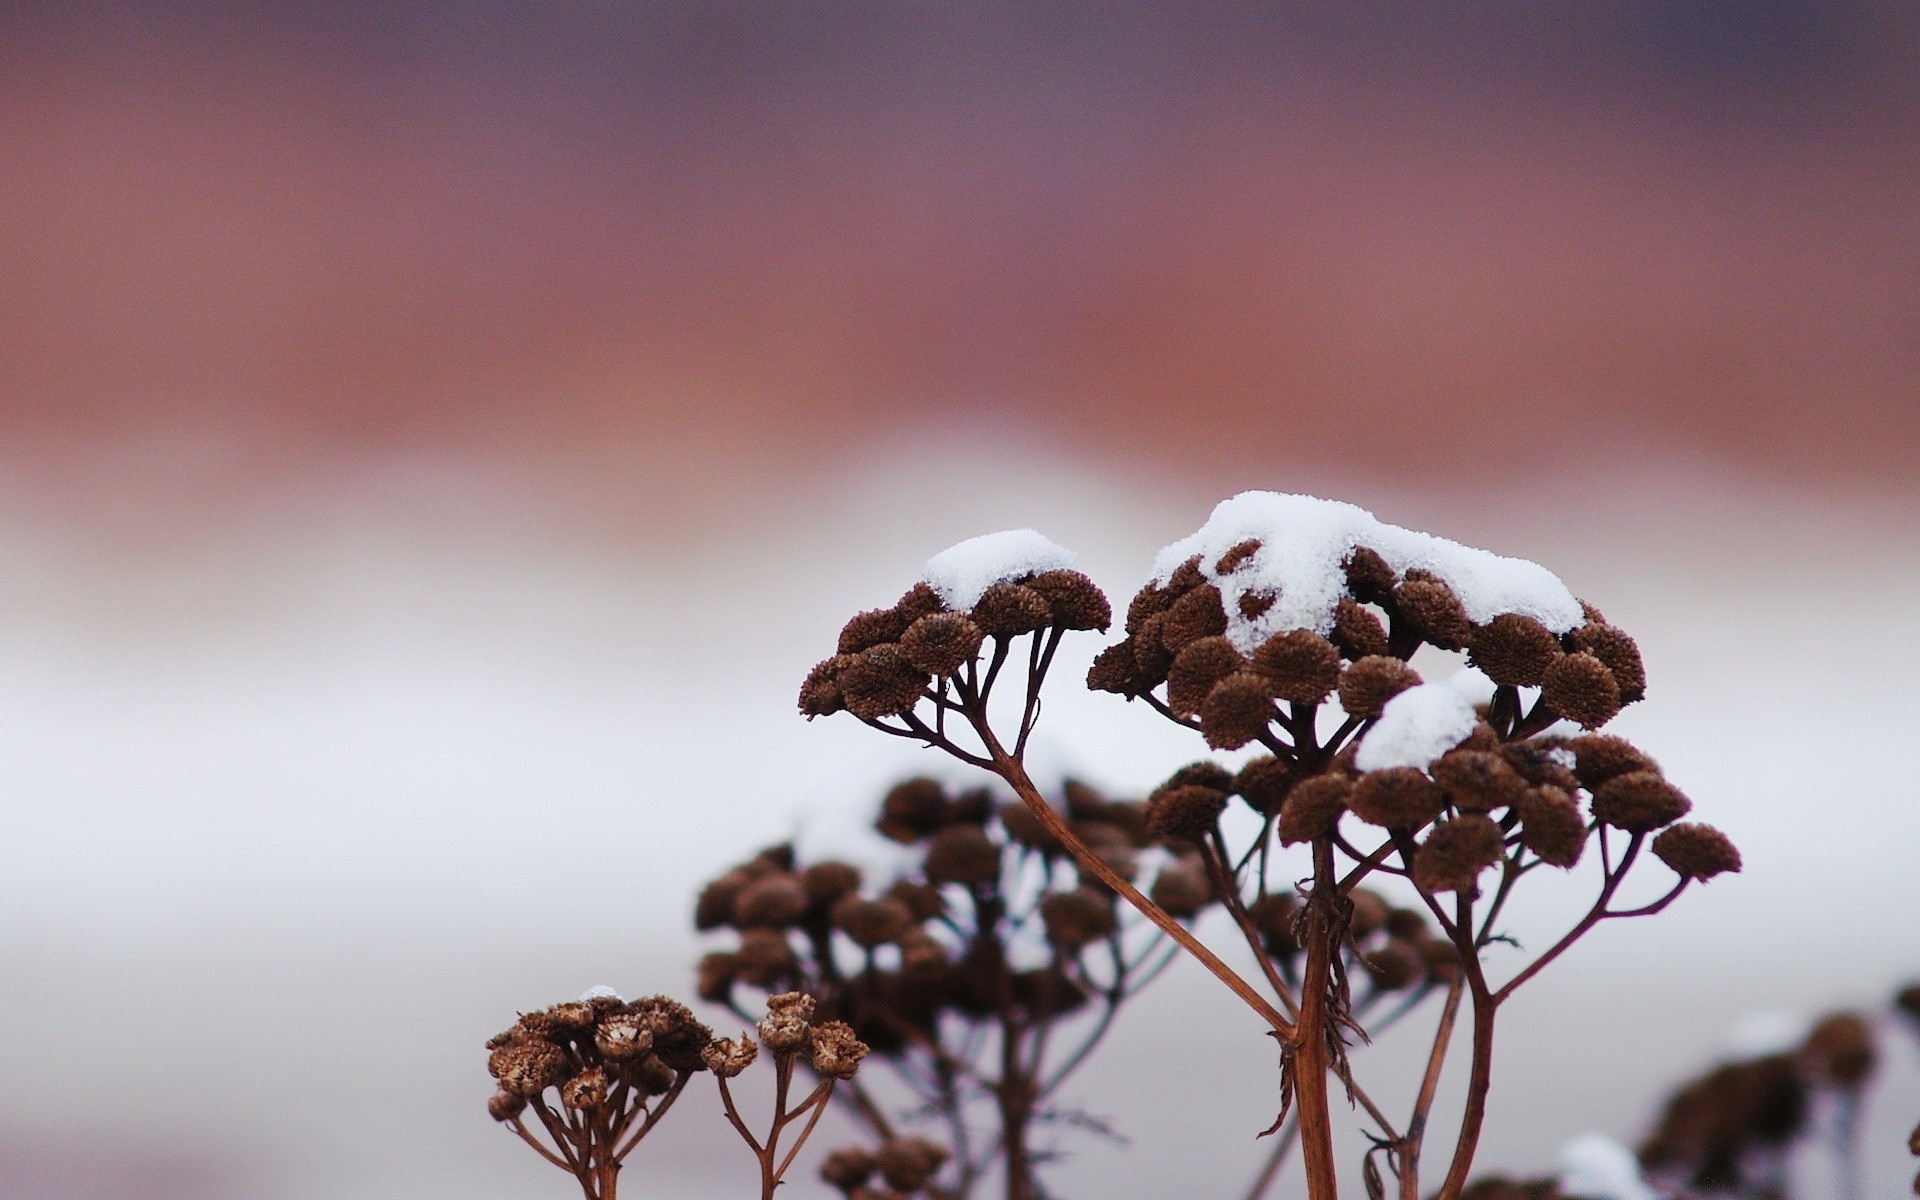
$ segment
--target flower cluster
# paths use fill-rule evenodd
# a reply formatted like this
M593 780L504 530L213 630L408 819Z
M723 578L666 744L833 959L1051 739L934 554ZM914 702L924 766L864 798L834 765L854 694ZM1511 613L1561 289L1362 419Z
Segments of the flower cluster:
M904 1136L887 1139L872 1151L856 1146L837 1150L828 1156L819 1172L823 1180L840 1191L847 1200L904 1200L925 1195L930 1200L947 1195L934 1187L934 1179L951 1154L942 1146L921 1137Z

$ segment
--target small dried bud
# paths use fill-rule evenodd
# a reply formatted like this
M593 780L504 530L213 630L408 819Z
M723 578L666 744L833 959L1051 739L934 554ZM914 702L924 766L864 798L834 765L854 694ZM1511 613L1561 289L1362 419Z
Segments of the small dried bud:
M861 1147L847 1147L831 1152L825 1159L820 1172L821 1178L831 1186L846 1191L863 1186L871 1178L875 1166L873 1156Z
M612 1060L626 1060L651 1052L653 1038L650 1031L642 1027L639 1017L630 1012L613 1012L601 1017L594 1029L594 1043L599 1052Z
M1017 636L1047 627L1052 617L1048 603L1040 593L1024 585L1004 582L992 585L983 592L971 611L972 618L984 633L997 636Z
M1145 624L1150 618L1164 614L1177 597L1175 593L1150 581L1131 598L1123 626L1129 635L1138 635Z
M1818 1022L1810 1032L1800 1052L1801 1059L1824 1084L1843 1090L1857 1090L1864 1085L1877 1063L1878 1051L1871 1024L1858 1013L1841 1012L1829 1015Z
M1170 915L1182 919L1193 918L1217 898L1211 881L1202 862L1195 856L1182 856L1163 865L1157 874L1149 893L1152 900Z
M1416 940L1427 933L1426 921L1421 913L1412 908L1390 908L1384 923L1384 927L1390 936L1411 940Z
M1619 710L1621 702L1619 687L1612 674L1600 660L1591 654L1580 652L1561 656L1549 667L1542 684L1541 700L1550 709L1589 729L1595 729L1609 721Z
M1376 614L1370 609L1342 596L1336 606L1332 640L1344 656L1355 661L1365 657L1387 655L1389 651L1389 640L1386 629Z
M1431 767L1432 778L1444 788L1453 804L1462 810L1483 812L1516 804L1527 788L1527 783L1502 756L1494 753L1456 749L1441 756Z
M858 868L850 864L830 860L811 865L801 872L800 881L811 903L817 907L829 906L833 901L858 890L862 876Z
M830 911L833 924L842 931L858 946L869 949L898 940L914 927L914 917L905 904L896 899L867 900L857 895L850 895L837 902Z
M939 676L950 674L974 659L984 640L983 630L969 617L958 613L936 613L918 618L900 638L900 651L912 667Z
M1464 648L1471 637L1471 626L1464 608L1451 588L1436 579L1412 579L1410 574L1410 579L1393 590L1394 605L1408 618L1426 641L1443 650L1458 650Z
M784 931L762 928L743 931L739 949L731 956L734 976L739 981L754 987L765 988L791 977L797 966L797 959Z
M1171 574L1165 586L1172 600L1176 601L1189 592L1205 583L1205 577L1200 568L1201 557L1196 554L1178 566Z
M1234 784L1234 774L1219 764L1205 760L1200 760L1181 766L1161 786L1165 788L1187 785L1199 785L1226 793L1231 792Z
M1570 868L1579 862L1588 834L1586 823L1573 796L1562 788L1550 786L1535 786L1523 794L1515 806L1521 820L1522 844L1543 861L1562 868Z
M948 1152L936 1144L920 1137L904 1137L888 1140L882 1144L875 1157L876 1168L889 1186L910 1193L919 1191L926 1186L948 1158Z
M800 712L808 718L831 715L845 708L843 696L838 680L840 671L851 661L850 657L837 655L815 665L808 673L799 691L798 704Z
M1741 857L1736 847L1722 832L1709 825L1694 823L1673 825L1654 838L1651 849L1657 857L1682 877L1702 881L1723 873L1738 873L1742 866Z
M1263 676L1250 672L1239 672L1218 683L1209 691L1199 714L1203 733L1210 747L1222 750L1237 749L1256 739L1266 730L1274 715L1273 705L1268 683Z
M869 1050L868 1045L858 1039L849 1025L840 1021L828 1021L812 1027L808 1042L810 1060L815 1070L825 1077L836 1079L851 1079Z
M807 911L810 901L807 891L797 877L785 872L762 877L741 891L735 903L734 922L739 928L782 928L795 923Z
M600 1067L590 1067L571 1078L561 1088L561 1100L567 1108L583 1111L595 1109L605 1103L608 1093L608 1078Z
M1657 774L1649 771L1635 771L1610 779L1594 792L1591 806L1594 816L1602 822L1632 832L1644 833L1676 821L1690 810L1691 804L1677 788Z
M1174 655L1163 641L1162 632L1167 616L1163 614L1150 619L1141 634L1132 639L1134 660L1133 679L1135 687L1140 691L1147 691L1164 681Z
M1470 813L1436 824L1416 855L1414 863L1414 881L1426 892L1468 891L1473 889L1481 872L1501 859L1505 850L1499 825L1483 814Z
M1347 779L1337 774L1323 774L1303 781L1288 794L1277 822L1277 832L1282 845L1292 845L1332 835L1345 808L1351 785Z
M1049 966L1032 970L1016 972L1011 980L1015 1002L1026 1010L1034 1020L1045 1020L1071 1012L1083 1006L1088 1000L1087 992L1067 974L1057 967Z
M910 845L946 825L947 801L943 787L936 780L920 777L904 781L890 789L882 801L876 828L890 839Z
M1118 927L1111 896L1081 886L1070 891L1053 893L1042 899L1040 909L1049 942L1060 949L1070 952L1086 944L1108 936Z
M1174 658L1167 671L1168 705L1179 716L1188 717L1197 713L1215 684L1246 667L1246 660L1225 636L1214 636L1197 639L1187 644Z
M1580 784L1591 791L1615 776L1636 771L1650 771L1658 773L1659 769L1651 758L1623 738L1602 734L1587 734L1569 740L1565 747L1577 757L1574 772Z
M1422 772L1409 767L1395 767L1370 772L1361 776L1354 784L1346 798L1346 807L1363 821L1390 830L1410 832L1418 829L1439 815L1443 807L1443 796L1437 784Z
M977 824L960 824L941 829L930 841L923 864L923 870L928 880L937 883L982 884L995 878L1000 874L1001 860L1000 849Z
M910 619L896 609L882 609L859 613L848 621L840 633L837 648L837 654L852 656L878 645L898 641L907 627Z
M939 889L929 884L902 879L889 886L881 899L902 903L915 922L929 921L939 917L946 911L945 903L940 894Z
M928 676L907 662L896 644L882 644L868 649L853 657L840 671L839 684L845 706L857 716L870 721L910 711L916 705L929 682Z
M1606 666L1618 685L1622 704L1632 703L1644 698L1647 680L1642 659L1635 640L1622 629L1603 623L1591 622L1572 631L1569 639L1577 649L1590 653Z
M695 919L696 930L706 931L730 925L734 918L735 905L739 896L756 878L746 871L736 868L725 873L707 884L702 890L696 902Z
M1003 805L1000 810L1000 820L1008 835L1013 841L1047 855L1059 855L1065 849L1053 834L1023 802L1015 800Z
M1192 641L1225 633L1227 626L1226 616L1219 590L1213 584L1202 584L1188 592L1172 605L1164 616L1160 632L1161 642L1169 653L1176 654Z
M1267 677L1272 694L1279 699L1298 704L1318 704L1331 694L1340 680L1341 662L1339 651L1326 639L1306 630L1294 630L1272 636L1255 650L1253 660L1255 668Z
M725 952L713 952L702 956L696 968L696 996L704 1002L725 1004L729 1000L736 975L735 955Z
M1394 991L1410 987L1422 981L1427 973L1424 959L1418 946L1398 939L1389 939L1381 946L1362 955L1361 959L1375 988L1384 991Z
M1258 538L1249 538L1238 543L1228 549L1215 563L1214 571L1217 576L1230 574L1252 558L1262 547L1263 543Z
M1499 685L1534 687L1542 682L1549 667L1562 653L1559 639L1537 620L1516 614L1501 614L1473 632L1468 661Z
M1158 788L1147 801L1146 817L1149 830L1157 837L1170 840L1196 841L1204 838L1214 825L1226 805L1227 797L1223 791L1194 783Z
M895 607L910 622L922 616L946 610L946 605L937 592L926 581L918 581L896 602Z
M1378 601L1390 594L1397 580L1391 568L1379 554L1370 548L1356 547L1342 564L1348 587L1355 599L1363 603Z
M1271 957L1283 960L1288 959L1300 952L1300 946L1294 933L1294 921L1299 908L1298 902L1291 892L1280 892L1259 897L1248 907L1248 914L1262 937L1263 944Z
M1071 631L1105 631L1112 624L1112 611L1110 603L1102 590L1085 575L1073 570L1055 570L1036 574L1026 582L1026 586L1043 596L1051 611L1053 623L1063 629Z
M1366 719L1378 717L1388 700L1422 681L1417 672L1400 659L1381 654L1358 659L1342 673L1338 686L1341 706L1349 715Z
M1391 910L1385 899L1372 889L1360 888L1352 893L1348 921L1348 932L1355 941L1363 941L1383 927Z
M767 997L767 1014L758 1024L760 1037L769 1049L777 1053L795 1050L805 1043L809 1024L816 1008L816 1002L812 996L796 991Z
M1264 755L1249 760L1234 778L1230 791L1239 796L1255 811L1269 815L1278 813L1296 777L1290 764L1271 755Z
M1135 650L1133 640L1129 638L1099 651L1088 673L1086 684L1089 690L1131 696L1140 694L1152 685L1136 686Z
M950 824L965 823L983 827L992 818L995 805L991 792L985 788L972 788L953 797L946 806L945 819Z
M489 1116L502 1123L512 1121L524 1111L528 1102L527 1097L501 1087L491 1095L487 1104Z
M742 1074L757 1058L758 1046L750 1034L744 1031L738 1039L716 1039L703 1048L702 1057L704 1064L717 1078L730 1079Z

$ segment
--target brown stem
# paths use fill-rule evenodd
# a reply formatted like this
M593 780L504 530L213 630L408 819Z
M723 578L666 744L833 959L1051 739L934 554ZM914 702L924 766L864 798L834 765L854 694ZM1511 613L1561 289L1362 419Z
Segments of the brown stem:
M1330 1069L1331 1014L1329 1005L1337 930L1327 911L1338 895L1338 883L1334 877L1331 845L1323 839L1314 843L1315 872L1312 893L1308 896L1301 933L1306 957L1300 996L1298 1034L1292 1044L1292 1078L1309 1200L1334 1200L1338 1196L1327 1080Z
M1486 1100L1490 1089L1493 1048L1494 1020L1498 1005L1476 969L1469 972L1468 981L1473 1003L1472 1060L1465 1107L1453 1158L1447 1176L1433 1200L1457 1200L1465 1186L1472 1165L1485 1115Z
M1238 884L1226 866L1224 841L1217 825L1210 833L1210 840L1202 844L1203 857L1223 904L1235 921L1255 958L1262 968L1269 985L1290 1017L1297 1018L1298 1009L1289 989L1266 952L1260 935L1240 895Z
M1450 988L1437 1029L1427 1066L1405 1136L1401 1139L1398 1153L1401 1200L1419 1200L1418 1183L1418 1166L1425 1130L1452 1035L1463 992L1463 981L1457 978Z

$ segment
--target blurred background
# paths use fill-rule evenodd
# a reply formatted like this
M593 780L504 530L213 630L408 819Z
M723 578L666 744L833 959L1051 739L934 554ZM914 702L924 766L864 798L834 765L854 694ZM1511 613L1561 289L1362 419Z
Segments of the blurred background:
M1249 486L1335 495L1395 521L1544 562L1641 639L1653 688L1621 722L1744 848L1748 866L1654 919L1603 928L1509 1009L1483 1165L1539 1172L1582 1130L1636 1139L1669 1085L1728 1051L1729 1028L1883 1000L1920 969L1920 804L1920 515L1920 10L1904 0L1195 6L365 3L9 3L0 13L0 1164L0 1196L59 1200L564 1196L572 1186L489 1122L481 1041L516 1013L606 982L627 992L690 991L692 889L757 845L855 820L888 778L929 762L842 719L802 723L792 695L848 614L896 597L930 554L970 534L1031 524L1071 547L1116 598L1222 497ZM1233 1195L1255 1168L1276 1094L1270 1043L1209 979L1178 971L1131 1011L1079 1097L1133 1139L1124 1150L1086 1144L1058 1173L1066 1195ZM1071 687L1092 637L1061 670L1047 752L1104 786L1140 792L1196 749L1149 713ZM745 1195L752 1165L700 1096L635 1161L638 1194ZM1895 1038L1869 1128L1871 1195L1905 1187L1904 1133L1920 1110L1920 1055ZM1548 900L1520 936L1551 937L1572 903ZM1417 1048L1390 1040L1369 1054L1395 1079Z

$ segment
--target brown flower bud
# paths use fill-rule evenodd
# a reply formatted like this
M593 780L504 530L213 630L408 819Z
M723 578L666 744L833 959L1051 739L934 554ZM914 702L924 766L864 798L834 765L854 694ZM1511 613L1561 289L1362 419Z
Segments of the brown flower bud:
M582 1111L597 1109L606 1102L610 1084L604 1071L598 1067L590 1067L571 1078L561 1088L561 1098L564 1105L569 1108Z
M1138 635L1149 618L1164 614L1177 597L1175 593L1150 581L1131 598L1124 623L1124 629L1130 635Z
M1008 835L1013 841L1047 855L1057 855L1064 852L1064 848L1053 834L1023 802L1015 800L1003 805L1000 810L1000 820Z
M896 941L906 934L915 924L912 914L905 904L896 899L869 900L851 894L838 902L831 909L831 918L835 926L844 932L857 945L868 949Z
M1118 927L1111 896L1081 886L1070 891L1049 894L1041 901L1040 910L1049 942L1062 950L1071 952L1086 944L1108 936Z
M1473 631L1468 661L1499 685L1534 687L1542 682L1549 667L1562 653L1559 639L1537 620L1516 614L1502 614Z
M791 976L797 967L797 959L784 931L762 928L743 931L739 948L732 956L735 979L754 987L765 988Z
M1385 899L1372 889L1360 888L1352 892L1348 920L1348 932L1355 941L1363 941L1383 927L1391 910Z
M557 1046L543 1040L526 1039L513 1041L497 1049L489 1056L488 1069L504 1089L517 1095L532 1098L548 1087L557 1086L569 1077L570 1067L566 1054Z
M1269 815L1278 813L1296 777L1290 764L1271 755L1262 755L1248 761L1234 778L1230 790L1232 794L1239 795L1255 811Z
M1704 881L1722 873L1739 872L1742 866L1741 857L1736 847L1722 832L1709 825L1694 823L1673 825L1654 838L1652 848L1655 856L1684 878Z
M1168 705L1178 716L1187 717L1198 713L1207 695L1215 684L1247 666L1246 660L1223 635L1197 639L1187 644L1174 658L1167 671Z
M1217 898L1211 881L1202 862L1196 856L1183 856L1167 862L1158 872L1149 893L1152 900L1170 915L1183 920L1194 917Z
M1439 815L1443 807L1443 796L1437 784L1422 772L1408 767L1395 767L1366 773L1355 782L1346 799L1347 808L1365 822L1391 830L1410 832L1418 829Z
M822 1075L834 1079L848 1079L855 1075L860 1063L869 1052L869 1046L858 1039L849 1025L840 1021L828 1021L811 1027L808 1044L809 1056L814 1069Z
M1571 792L1578 790L1579 782L1573 772L1563 765L1565 755L1554 752L1565 748L1557 738L1543 737L1525 741L1505 744L1498 747L1498 752L1516 772L1531 785L1556 787Z
M948 1158L948 1152L936 1144L920 1137L900 1137L883 1142L875 1157L876 1168L889 1186L910 1193L919 1191L929 1183Z
M947 801L944 790L938 782L928 778L918 777L904 781L890 789L882 801L876 828L890 839L910 845L946 825Z
M1000 847L991 840L979 825L957 824L940 830L930 841L923 863L923 870L928 880L937 883L982 884L999 876L1001 864Z
M1384 625L1372 610L1343 596L1337 602L1331 639L1344 656L1351 660L1358 660L1365 657L1387 655L1389 651L1389 638Z
M1253 655L1253 666L1268 679L1270 691L1276 698L1296 704L1318 704L1331 694L1340 680L1341 662L1339 651L1326 639L1306 630L1293 630L1270 637L1256 649Z
M1216 561L1214 571L1218 577L1230 574L1258 553L1263 544L1260 539L1251 538L1242 541L1231 547Z
M1432 778L1444 788L1453 804L1461 810L1483 812L1515 804L1527 789L1527 783L1502 756L1494 753L1456 749L1441 756L1431 767Z
M734 923L742 929L755 927L780 928L794 924L808 910L810 899L800 880L791 874L780 873L766 876L749 885L740 892L735 904Z
M1383 558L1371 548L1356 547L1342 564L1348 587L1355 599L1363 603L1379 601L1390 594L1397 581L1395 574Z
M730 925L734 918L735 907L738 897L756 878L748 872L736 868L726 872L706 885L700 893L696 903L694 922L697 930L706 931Z
M1361 959L1375 988L1382 991L1394 991L1413 986L1423 981L1427 973L1424 959L1418 946L1398 939L1389 939L1382 945L1361 955Z
M968 615L950 612L929 614L916 620L900 638L900 652L913 668L939 676L951 674L975 658L983 642L984 633Z
M1136 672L1134 640L1129 638L1104 649L1097 654L1087 676L1086 685L1089 690L1129 696L1137 695L1149 689L1151 685L1136 686Z
M1248 915L1261 935L1264 946L1272 958L1287 960L1301 951L1294 930L1295 917L1299 910L1298 901L1291 892L1279 892L1259 897L1248 908Z
M1350 665L1342 674L1338 685L1341 706L1349 715L1369 719L1378 717L1388 700L1399 693L1419 684L1421 679L1417 672L1400 659L1391 656L1375 655L1361 658Z
M1187 785L1199 785L1226 793L1231 792L1234 784L1234 774L1219 764L1205 760L1198 760L1178 768L1161 786L1165 788Z
M1614 777L1603 784L1594 792L1591 807L1594 816L1602 822L1628 831L1644 833L1676 821L1690 810L1691 804L1677 788L1654 772L1637 771Z
M903 879L890 885L881 898L899 903L905 906L915 922L929 921L939 917L946 911L946 906L937 887L924 883Z
M1858 1013L1840 1012L1829 1015L1818 1022L1810 1032L1800 1051L1800 1058L1818 1080L1831 1087L1851 1091L1860 1089L1874 1070L1878 1057L1878 1049L1871 1025Z
M1227 627L1226 617L1219 590L1213 584L1202 584L1184 595L1170 607L1162 620L1160 635L1162 644L1170 654L1176 654L1189 643L1200 638L1224 634Z
M812 904L817 907L824 907L843 896L858 890L861 882L861 873L857 867L843 862L829 860L811 865L801 872L800 881Z
M1579 862L1588 834L1587 825L1573 796L1561 788L1550 786L1536 786L1525 792L1515 806L1521 820L1522 844L1543 861L1562 868L1570 868Z
M1266 677L1250 672L1238 672L1217 684L1209 691L1199 714L1203 734L1211 747L1222 750L1237 749L1256 739L1266 730L1274 715L1272 699Z
M906 618L908 623L922 616L946 610L946 605L937 592L926 581L917 581L895 604L895 608Z
M609 1059L626 1060L651 1052L653 1038L650 1031L643 1028L639 1017L630 1012L614 1012L602 1016L595 1026L594 1041L596 1048Z
M1393 589L1393 599L1398 611L1408 618L1426 641L1443 650L1458 650L1465 647L1471 636L1471 626L1464 608L1450 587L1437 579L1429 578L1416 579L1409 571L1409 580Z
M1623 630L1607 624L1591 622L1572 631L1569 639L1577 649L1590 653L1606 666L1618 685L1622 704L1631 703L1644 698L1647 680L1642 660L1636 641Z
M1053 624L1068 631L1104 631L1110 627L1112 620L1111 605L1104 593L1092 580L1080 572L1069 570L1055 570L1036 574L1026 582L1027 586L1042 596L1051 610Z
M846 1191L859 1187L867 1183L874 1171L874 1160L872 1155L861 1147L846 1147L831 1152L824 1161L820 1172L821 1178L831 1186Z
M1351 784L1345 777L1335 774L1322 774L1308 779L1295 786L1286 798L1277 823L1277 832L1282 845L1291 845L1329 836L1334 832L1339 818L1345 810Z
M1651 771L1657 773L1659 769L1652 759L1623 738L1601 734L1587 734L1569 740L1565 746L1577 757L1574 772L1581 785L1592 791L1612 777L1636 771Z
M839 684L845 706L857 716L870 721L910 711L917 703L930 678L906 661L897 645L888 643L872 647L851 658L839 673Z
M851 660L848 656L837 655L814 665L804 680L799 693L798 706L801 713L808 718L831 715L846 707L838 678L841 671Z
M1414 863L1414 881L1426 892L1469 891L1475 887L1480 873L1503 858L1504 848L1500 827L1484 814L1470 813L1436 823L1416 855Z
M816 1007L815 999L805 993L795 991L767 997L767 1014L758 1024L760 1037L769 1049L778 1052L795 1050L805 1043L808 1028Z
M1038 630L1047 626L1052 617L1047 601L1039 592L1020 584L1002 582L994 584L983 592L971 611L972 618L984 633L996 636L1016 636Z
M702 1059L707 1068L718 1078L730 1079L742 1074L757 1058L759 1048L750 1033L743 1031L738 1039L716 1039L702 1049Z
M1266 589L1251 589L1241 593L1236 603L1236 607L1244 619L1251 621L1256 620L1267 612L1277 600L1277 593Z
M503 1123L511 1121L520 1115L527 1106L528 1097L500 1087L491 1095L487 1104L489 1114L495 1120Z
M1142 633L1131 639L1134 659L1133 682L1135 689L1140 692L1148 691L1164 681L1173 658L1173 651L1168 649L1161 635L1167 616L1163 614L1149 619Z
M910 622L905 615L896 609L882 609L859 613L848 621L840 633L837 648L837 654L852 656L878 645L898 641Z
M1201 557L1196 554L1178 566L1170 576L1165 586L1174 601L1207 582L1200 568Z
M1196 784L1184 784L1157 789L1147 802L1146 817L1149 830L1162 839L1196 841L1206 837L1226 805L1227 797L1223 791Z
M696 969L696 994L699 999L711 1003L728 1003L736 976L737 966L734 954L724 952L713 952L705 955L699 960Z
M1541 700L1551 711L1561 714L1588 729L1595 729L1609 721L1619 710L1621 701L1619 687L1612 674L1599 659L1588 653L1578 652L1561 656L1547 670L1542 685Z

